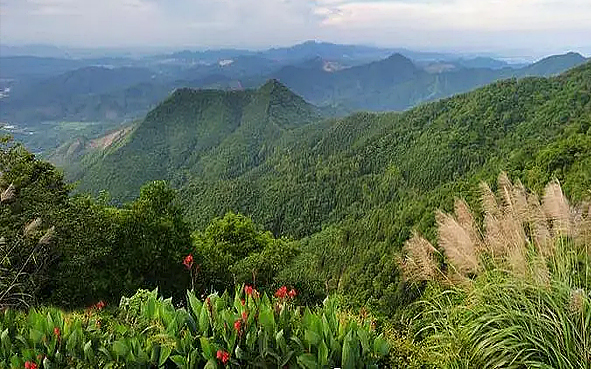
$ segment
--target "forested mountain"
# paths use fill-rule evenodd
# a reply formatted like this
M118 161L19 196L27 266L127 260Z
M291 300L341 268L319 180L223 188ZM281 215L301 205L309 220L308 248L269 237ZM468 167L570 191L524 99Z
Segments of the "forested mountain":
M81 182L76 195L55 166L43 161L8 137L0 137L0 245L4 260L0 265L0 367L106 367L110 365L162 367L368 367L425 368L526 366L586 369L591 311L589 240L591 222L591 158L591 62L554 77L526 77L501 80L471 92L419 106L405 112L358 113L342 118L322 119L318 110L275 79L254 90L234 91L178 89L144 118L97 139L79 138L55 152ZM398 55L369 69L374 72L391 62L404 71L389 82L403 85L422 71ZM458 89L468 83L449 73L438 81ZM489 72L473 70L472 78L485 80ZM83 192L109 190L116 201L103 192L97 198Z
M360 302L370 298L393 307L397 286L391 252L399 248L415 226L432 237L433 209L451 206L452 194L476 198L476 185L482 178L492 182L501 169L521 179L528 187L539 190L553 177L560 179L566 192L576 200L589 195L585 191L591 184L591 64L585 64L558 77L514 79L497 82L473 92L419 107L404 113L358 113L345 118L314 122L316 110L273 80L257 91L232 92L180 90L157 108L121 143L85 158L91 163L79 178L83 189L108 190L117 198L127 198L146 180L167 179L180 188L183 210L194 226L201 227L210 219L231 210L246 214L276 234L305 239L307 274L286 269L284 277L299 283L308 283L312 274L320 285L327 283L342 292L358 290Z
M468 91L503 78L531 76L548 76L557 74L585 62L585 58L579 54L569 53L564 55L558 55L546 58L523 68L515 69L506 67L475 67L479 61L464 66L460 63L447 64L450 68L434 71L417 67L411 60L400 54L394 54L383 60L336 71L327 69L323 61L317 59L312 62L296 66L287 66L272 75L307 100L318 105L333 105L346 107L350 111L364 110L381 111L404 110L423 102L437 99ZM490 61L480 61L485 65Z
M234 178L263 162L274 150L278 139L298 127L321 119L317 110L276 81L271 80L257 90L231 91L178 89L166 100L153 110L121 139L96 151L91 151L85 159L91 164L82 172L73 176L83 178L81 188L109 188L117 198L128 198L137 192L138 187L148 181L165 178L181 184L189 178ZM121 176L121 171L135 174Z

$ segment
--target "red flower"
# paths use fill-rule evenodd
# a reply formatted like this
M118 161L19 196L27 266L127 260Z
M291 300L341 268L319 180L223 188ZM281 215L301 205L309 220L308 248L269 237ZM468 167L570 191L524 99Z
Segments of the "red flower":
M288 292L287 293L287 288L286 286L282 286L276 291L275 296L275 297L280 298L284 298L286 297Z
M247 296L251 296L253 292L253 287L248 285L247 284L244 288L245 293Z
M297 296L297 292L296 290L292 288L288 293L288 296L291 298L295 298L293 297Z
M25 369L36 369L38 368L37 364L36 364L33 362L26 361L25 364Z
M245 299L241 299L241 303L244 307L246 303Z
M102 310L106 305L106 303L102 300L98 302L95 306L96 309L98 310Z
M241 322L240 320L236 320L234 323L234 328L236 331L240 331L241 327Z
M183 263L187 269L191 269L193 265L193 257L191 253L184 258Z
M226 364L229 359L229 353L225 351L221 350L218 350L216 354L216 358L220 360L223 364Z
M242 314L242 319L245 323L248 317L248 313L245 311L243 311Z
M57 327L55 327L53 331L55 336L57 336L59 338L61 333L59 328Z

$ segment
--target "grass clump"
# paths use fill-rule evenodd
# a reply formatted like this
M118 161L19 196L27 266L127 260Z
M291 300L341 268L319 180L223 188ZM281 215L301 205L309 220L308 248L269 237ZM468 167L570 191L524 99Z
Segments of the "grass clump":
M591 216L588 204L572 207L565 197L558 182L549 183L541 200L534 194L528 193L519 182L513 184L504 173L499 178L497 195L486 185L481 186L483 215L480 223L462 200L456 200L455 215L438 213L439 250L416 234L405 246L407 257L400 262L407 281L413 283L429 281L428 292L413 311L419 311L413 317L414 337L430 347L429 361L441 367L458 368L591 368L591 247L589 242L591 233ZM437 258L443 258L443 263L436 262Z

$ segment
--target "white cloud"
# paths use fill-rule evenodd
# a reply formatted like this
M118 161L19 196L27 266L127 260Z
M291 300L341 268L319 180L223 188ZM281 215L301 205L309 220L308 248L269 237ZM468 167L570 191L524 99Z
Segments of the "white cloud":
M4 43L49 43L82 46L121 46L132 45L155 46L218 46L259 47L294 43L308 39L321 39L338 42L350 42L421 48L499 49L532 47L556 50L591 44L587 35L591 34L591 0L332 0L0 0L0 33Z

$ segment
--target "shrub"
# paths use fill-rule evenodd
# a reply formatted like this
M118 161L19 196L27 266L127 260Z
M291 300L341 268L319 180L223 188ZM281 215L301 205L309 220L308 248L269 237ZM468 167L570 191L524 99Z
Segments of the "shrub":
M387 357L389 350L387 342L373 331L370 320L355 318L339 311L332 300L326 300L323 306L313 311L293 305L295 291L285 288L278 291L276 298L271 298L247 286L232 296L212 294L202 301L191 292L187 292L187 307L176 308L170 299L159 298L156 291L141 290L132 298L123 298L119 308L109 311L99 304L83 312L67 313L53 308L33 309L25 314L6 309L0 316L1 343L0 348L0 366L23 367L26 361L35 363L44 368L95 367L118 367L131 365L141 367L213 368L218 367L284 367L297 368L341 367L346 368L375 367Z

